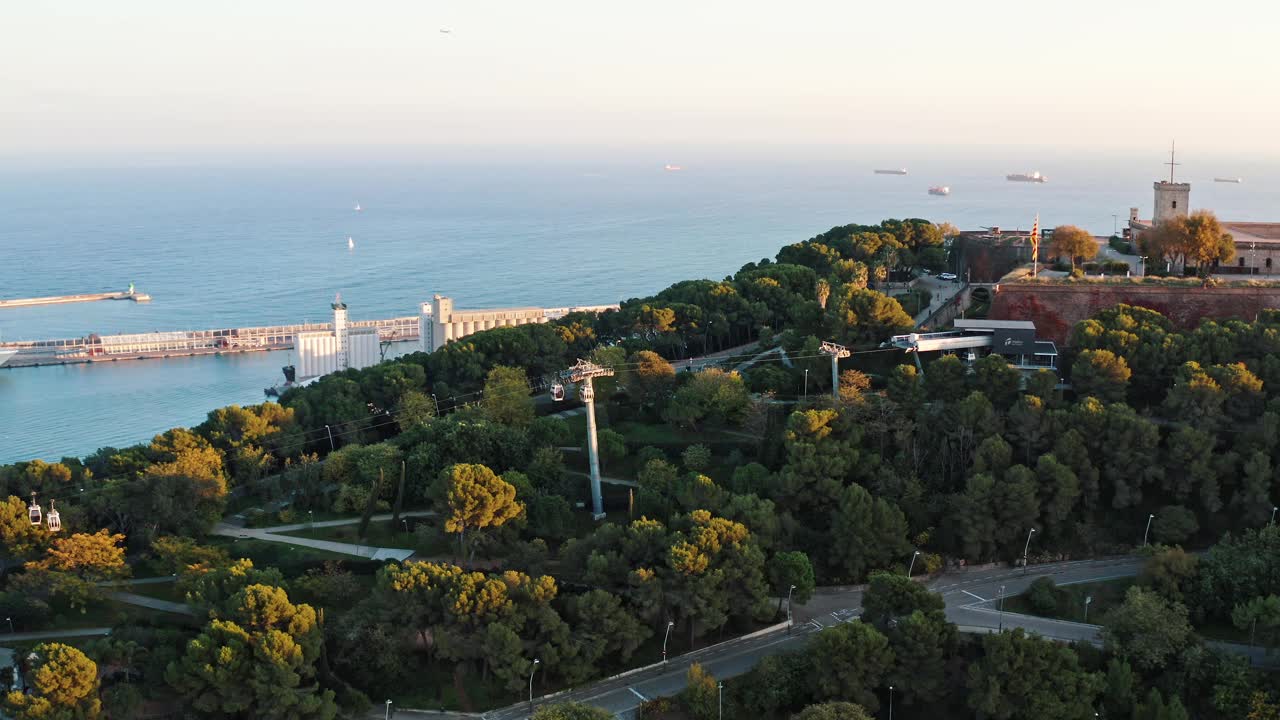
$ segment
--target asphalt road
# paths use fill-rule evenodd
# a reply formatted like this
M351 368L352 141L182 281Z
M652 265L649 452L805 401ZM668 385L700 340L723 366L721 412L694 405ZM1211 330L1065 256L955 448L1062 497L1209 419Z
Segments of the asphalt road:
M790 633L780 631L761 637L726 643L672 659L667 666L600 683L551 698L547 702L577 701L600 707L626 719L635 718L641 701L674 694L684 688L689 664L699 662L719 679L746 673L764 656L802 647L809 636L826 627L856 619L861 613L862 591L856 588L820 590L806 605L795 607L795 624ZM1020 594L1038 577L1052 577L1058 585L1097 581L1136 575L1142 564L1137 558L1127 557L1036 565L1026 571L1005 567L947 573L928 582L927 587L943 596L948 618L966 632L994 632L1001 628L1019 627L1042 636L1067 641L1100 642L1099 626L1001 612L998 605L1002 589L1005 597ZM520 720L530 715L530 705L522 703L483 714L490 720ZM399 710L396 717L414 717L413 713ZM1239 646L1229 646L1234 652L1250 650ZM433 712L432 717L448 717Z

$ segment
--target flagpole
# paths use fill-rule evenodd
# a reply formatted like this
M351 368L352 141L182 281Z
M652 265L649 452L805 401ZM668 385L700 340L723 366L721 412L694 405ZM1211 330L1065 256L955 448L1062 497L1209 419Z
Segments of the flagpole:
M1033 257L1033 278L1038 277L1038 260L1039 238L1039 218L1037 213L1031 234L1031 242Z

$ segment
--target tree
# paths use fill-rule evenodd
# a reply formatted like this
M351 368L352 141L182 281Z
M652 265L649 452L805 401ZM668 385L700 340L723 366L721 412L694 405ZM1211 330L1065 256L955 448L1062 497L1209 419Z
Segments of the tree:
M1174 696L1166 703L1159 689L1152 686L1144 701L1135 705L1132 716L1133 720L1188 720L1188 715L1179 698Z
M688 446L681 454L681 459L685 467L692 472L700 472L705 470L710 467L712 458L712 451L707 445L699 443Z
M643 624L625 607L621 598L601 589L594 589L571 599L568 612L580 648L578 660L594 672L605 660L627 662L645 640L652 635L651 630Z
M204 717L266 717L284 720L332 720L337 713L333 692L318 689L316 665L324 643L318 614L310 605L291 603L284 589L263 585L252 585L239 592L226 619L212 619L198 636L190 641L183 656L169 665L165 675L167 682L186 699L193 711Z
M1001 410L1008 410L1017 399L1022 381L1022 376L1019 370L1009 365L1005 357L997 353L992 353L974 362L972 379L974 387L985 395L995 407Z
M1124 358L1104 349L1081 351L1072 366L1071 375L1072 384L1080 396L1092 395L1105 402L1120 402L1124 401L1131 372Z
M1185 541L1194 535L1200 528L1194 512L1180 505L1168 505L1162 507L1156 512L1152 524L1152 534L1157 543L1164 544L1177 544Z
M715 676L706 671L700 663L693 663L687 673L687 686L680 694L681 701L695 720L714 720L717 716L719 693Z
M1162 548L1149 557L1139 575L1139 584L1152 589L1163 597L1172 601L1181 602L1193 589L1197 577L1198 557L1179 548Z
M917 610L899 620L886 632L896 661L888 677L889 683L900 689L906 702L931 705L945 698L949 688L948 659L954 655L958 637L955 625L947 622L941 612L928 613Z
M849 702L830 702L806 707L802 712L793 716L792 720L871 720L871 716L860 706Z
M995 720L1042 720L1046 718L1065 720L1093 720L1095 701L1103 686L1101 676L1082 670L1075 650L1056 643L1027 635L1020 627L1011 632L983 636L981 659L968 668L968 704L980 717Z
M599 456L602 471L606 471L608 463L622 459L626 454L626 446L625 437L620 433L611 429L606 428L598 430L597 437ZM584 453L588 451L584 442Z
M428 421L436 416L436 403L433 398L418 390L409 390L403 394L393 409L397 423L402 432Z
M1148 671L1158 671L1190 642L1192 634L1186 607L1180 603L1171 602L1151 591L1135 586L1127 590L1124 603L1110 611L1103 618L1103 638L1108 650L1131 661L1138 668Z
M0 577L6 571L11 563L23 561L38 554L48 542L50 535L43 524L33 525L29 520L27 504L17 497L9 496L0 506Z
M530 718L530 720L612 720L613 714L602 709L576 702L569 702L543 706L537 709Z
M517 501L515 488L484 465L472 464L456 464L444 470L437 481L435 493L438 502L447 509L448 513L445 517L445 531L459 534L460 551L466 555L466 531L500 526L524 512L524 505Z
M55 540L43 559L29 564L33 568L73 574L90 581L103 581L126 577L129 573L129 568L125 563L122 543L126 540L122 534L110 534L106 529L93 534L79 533Z
M886 391L888 398L910 410L918 408L924 401L926 396L925 387L925 382L914 365L901 364L894 367L890 374Z
M1264 597L1256 597L1245 603L1236 605L1232 613L1232 621L1236 628L1250 633L1250 644L1254 644L1259 630L1265 645L1273 645L1280 634L1280 596L1269 595Z
M869 623L883 630L888 628L893 620L910 615L917 611L941 617L944 609L944 603L941 596L928 590L923 584L909 579L904 574L885 572L876 572L871 574L869 583L863 597L862 621Z
M953 355L946 355L930 363L924 378L924 382L927 393L928 399L946 402L956 402L967 395L966 382L967 371L961 360Z
M837 506L831 513L831 549L829 561L841 576L856 580L862 578L868 570L886 567L895 560L907 557L913 550L907 539L907 522L900 509L884 498L873 498L861 485L853 484L846 487L841 494Z
M101 713L101 703L98 697L99 682L97 665L78 649L60 643L47 643L35 646L31 654L35 656L30 675L31 694L25 694L19 690L12 691L4 698L4 707L9 717L18 720L94 720Z
M1086 231L1076 226L1065 225L1054 228L1052 235L1050 248L1056 257L1065 256L1069 257L1072 270L1074 271L1077 259L1089 260L1096 256L1099 248L1097 241Z
M1129 716L1134 697L1135 676L1128 662L1119 658L1113 658L1108 662L1103 697L1103 701L1107 712L1107 716L1120 718Z
M708 368L695 374L675 392L665 411L666 420L676 425L696 429L701 423L740 426L750 407L750 396L741 376L735 372L726 372L717 368Z
M779 600L779 612L784 598L790 597L792 603L803 605L811 598L815 585L814 571L807 555L799 550L776 553L769 562L768 575L770 583Z
M810 673L817 697L823 699L845 698L874 712L880 707L875 691L882 683L894 663L894 654L885 637L871 625L856 621L837 625L820 631L811 642L809 655L811 664Z
M1186 216L1179 216L1158 225L1140 236L1139 241L1145 252L1173 260L1182 259L1197 266L1199 276L1206 279L1216 264L1229 262L1235 257L1235 246L1233 237L1224 231L1220 223L1211 211L1201 210Z
M871 378L861 371L851 369L842 371L839 375L839 396L842 403L859 403L863 401L866 393L871 387Z
M485 380L482 398L482 407L486 418L494 422L508 425L525 426L531 422L534 416L534 403L525 371L521 368L497 366L489 370Z
M675 370L669 362L655 352L644 350L634 353L629 359L629 364L633 366L631 382L626 389L629 396L640 408L659 409L665 406L670 397L675 385Z

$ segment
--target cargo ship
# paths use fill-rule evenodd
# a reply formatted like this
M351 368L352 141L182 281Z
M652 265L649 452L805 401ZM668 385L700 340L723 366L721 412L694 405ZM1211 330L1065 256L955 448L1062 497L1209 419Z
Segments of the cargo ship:
M907 168L900 168L898 169L875 169L873 174L884 175L907 175L908 173Z
M664 166L664 170L668 172L673 172L682 171L683 168L678 165L668 164Z
M950 194L950 188L947 186L933 186L928 189L928 194L936 196L946 196Z
M1016 182L1043 183L1048 182L1048 178L1037 171L1028 174L1022 173L1006 174L1006 180Z
M11 358L18 353L18 349L0 349L0 366L2 366Z
M1213 182L1221 183L1225 183L1238 184L1242 183L1242 178L1236 177L1232 178L1226 177L1215 177Z

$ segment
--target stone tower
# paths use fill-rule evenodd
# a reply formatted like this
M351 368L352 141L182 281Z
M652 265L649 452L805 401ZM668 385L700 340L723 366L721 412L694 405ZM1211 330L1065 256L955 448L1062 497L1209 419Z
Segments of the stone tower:
M1154 225L1179 217L1186 217L1189 213L1189 200L1190 184L1162 181L1153 183L1155 204L1152 219Z

